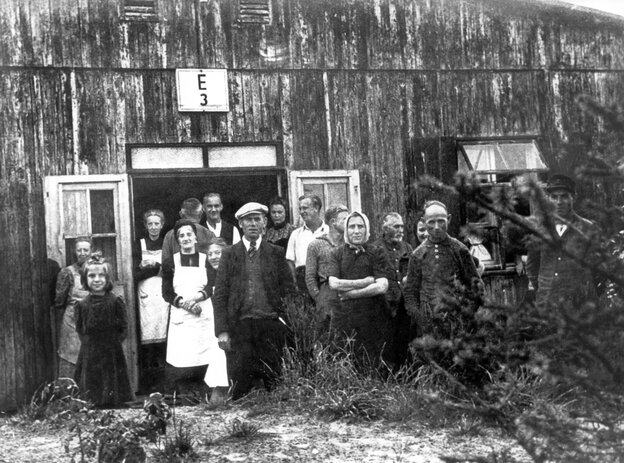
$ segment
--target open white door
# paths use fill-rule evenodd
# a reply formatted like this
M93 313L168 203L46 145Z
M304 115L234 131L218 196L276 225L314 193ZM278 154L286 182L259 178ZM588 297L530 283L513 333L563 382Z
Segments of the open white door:
M124 346L130 377L135 391L138 386L136 320L132 266L132 246L128 176L124 174L116 175L54 176L45 177L45 202L47 245L48 257L55 260L63 267L72 264L74 239L79 235L91 235L96 248L112 263L116 281L114 292L123 297L126 303L129 323L128 336Z

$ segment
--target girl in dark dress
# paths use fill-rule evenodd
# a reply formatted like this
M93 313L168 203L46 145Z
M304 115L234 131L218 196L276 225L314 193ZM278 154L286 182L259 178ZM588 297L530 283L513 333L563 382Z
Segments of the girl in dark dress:
M81 345L76 366L75 379L81 390L96 406L114 406L126 401L134 400L121 342L126 338L128 324L125 304L121 298L113 295L112 270L110 263L99 257L92 257L84 264L81 274L82 285L89 290L89 295L76 304L76 329L81 341Z
M367 217L360 212L352 212L345 221L345 244L332 250L328 267L329 283L330 288L338 292L340 304L333 309L330 329L336 339L343 342L348 338L353 338L353 348L356 360L360 366L377 366L381 364L383 354L388 348L390 340L390 314L384 295L388 287L387 273L388 265L384 252L377 247L368 244L370 229Z

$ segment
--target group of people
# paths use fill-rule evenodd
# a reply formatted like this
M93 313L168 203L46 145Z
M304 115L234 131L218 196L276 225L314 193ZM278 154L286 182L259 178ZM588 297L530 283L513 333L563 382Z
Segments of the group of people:
M286 296L299 294L317 314L321 329L329 332L336 345L351 345L358 365L375 368L382 364L397 368L409 361L409 341L430 331L432 314L443 298L460 288L482 296L484 288L478 263L465 244L447 234L450 218L446 205L436 200L425 203L417 230L419 244L415 251L405 239L405 226L401 215L393 211L382 217L380 238L370 243L371 227L366 215L342 205L329 205L321 218L322 202L316 195L303 195L298 204L303 226L296 228L286 220L286 204L278 197L267 206L251 201L235 212L236 225L222 219L223 202L219 193L207 193L201 202L194 197L183 201L175 227L162 237L165 217L158 208L144 212L145 237L138 240L135 251L135 266L140 322L141 362L145 377L165 375L168 387L179 389L184 381L202 379L211 388L213 400L224 400L229 392L235 400L261 384L270 389L279 380L283 348L289 339L289 322L284 303ZM96 404L120 403L132 397L121 344L128 330L126 311L122 298L112 295L112 272L109 263L92 253L93 244L87 236L75 239L76 263L62 270L57 285L59 375L74 376ZM529 252L528 275L541 300L559 288L569 286L576 264L563 253L551 256L546 248L537 246ZM586 225L573 211L574 182L566 176L553 176L546 189L556 205L557 235L576 246L577 224Z

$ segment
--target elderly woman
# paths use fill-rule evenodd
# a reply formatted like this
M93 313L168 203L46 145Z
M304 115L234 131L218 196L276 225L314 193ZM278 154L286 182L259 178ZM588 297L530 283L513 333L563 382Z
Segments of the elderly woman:
M73 377L80 347L80 340L76 330L76 324L75 305L89 294L88 290L82 287L80 271L83 264L91 254L93 246L92 238L85 236L80 236L75 239L74 248L75 262L69 266L62 269L58 276L56 286L56 294L54 303L55 311L56 343L58 359L57 372L58 377Z
M227 371L226 355L224 350L220 349L215 349L209 362L204 381L211 390L210 402L219 404L225 402L229 385ZM207 257L210 267L208 270L208 281L214 294L214 287L218 268L220 264L223 250L229 246L223 238L218 238L208 246ZM214 331L214 322L213 325L211 335Z
M389 264L382 250L367 243L370 235L369 219L362 213L352 212L345 221L345 244L332 250L327 271L330 288L338 292L340 304L334 308L331 321L331 332L339 339L353 338L355 357L360 366L378 366L382 360L382 355L386 346L390 341L390 314L384 295L388 287L387 273Z
M281 197L275 197L269 204L269 213L271 221L271 225L266 232L266 238L268 242L280 246L285 249L287 247L289 238L292 232L296 227L287 221L286 204Z
M140 326L140 354L142 388L149 388L164 371L167 328L169 313L169 303L163 299L161 270L163 241L162 232L165 221L164 213L158 209L149 209L143 215L143 222L145 234L142 238L138 239L133 251L134 273L136 284Z
M175 223L174 235L181 249L162 265L162 297L171 304L166 357L166 362L175 369L168 368L167 375L169 380L173 380L177 389L188 381L201 381L215 349L219 350L214 332L214 323L212 305L209 298L212 294L212 286L207 277L211 267L206 254L196 250L197 243L196 224L189 219L182 219Z

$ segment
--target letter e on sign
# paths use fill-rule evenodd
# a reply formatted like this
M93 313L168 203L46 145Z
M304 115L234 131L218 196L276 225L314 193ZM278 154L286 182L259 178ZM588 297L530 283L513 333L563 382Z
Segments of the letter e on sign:
M181 112L229 112L229 103L227 70L223 69L176 69L176 78L178 102L178 110Z

